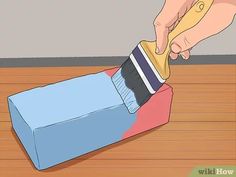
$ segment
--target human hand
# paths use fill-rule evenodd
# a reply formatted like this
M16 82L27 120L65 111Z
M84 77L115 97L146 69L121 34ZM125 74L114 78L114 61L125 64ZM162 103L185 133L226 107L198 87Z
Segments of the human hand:
M213 4L207 13L201 21L197 25L174 38L170 45L171 47L170 57L173 59L177 58L179 54L185 59L188 59L190 56L190 52L191 48L201 41L209 37L219 33L229 26L231 24L236 13L236 0L214 0ZM155 18L154 24L156 35L156 53L161 54L165 51L168 43L168 34L176 27L183 17L187 12L198 0L180 0L176 1L170 0L166 0L163 8L159 15Z

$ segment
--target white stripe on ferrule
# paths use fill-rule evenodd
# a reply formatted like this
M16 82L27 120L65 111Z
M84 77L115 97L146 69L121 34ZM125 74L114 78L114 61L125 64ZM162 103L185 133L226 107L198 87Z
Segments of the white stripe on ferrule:
M161 78L160 74L158 72L155 68L153 64L152 63L144 50L141 45L142 44L138 44L138 47L144 57L152 70L157 78L162 84L163 82L164 84L165 80Z
M132 53L130 56L130 58L136 69L142 79L148 90L152 95L153 93L154 95L155 91L150 84L143 72L136 60L134 56L133 55Z

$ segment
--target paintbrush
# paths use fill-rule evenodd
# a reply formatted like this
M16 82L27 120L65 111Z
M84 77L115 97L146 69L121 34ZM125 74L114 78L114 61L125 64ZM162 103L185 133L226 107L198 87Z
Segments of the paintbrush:
M130 113L134 113L144 104L150 99L152 95L156 93L163 84L170 76L170 71L168 62L170 51L170 45L173 39L180 34L185 31L195 26L203 18L210 8L214 0L198 0L191 8L183 17L179 23L175 28L168 36L168 43L164 53L160 55L155 53L156 45L156 41L141 41L135 48L132 52L127 60L122 64L120 68L112 77L112 81Z

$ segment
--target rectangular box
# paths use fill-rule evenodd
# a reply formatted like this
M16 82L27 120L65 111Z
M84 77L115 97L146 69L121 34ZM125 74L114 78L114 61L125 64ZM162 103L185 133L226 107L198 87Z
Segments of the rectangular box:
M120 96L116 90L111 80L111 75L118 69L114 68L100 73L88 75L71 79L42 87L39 87L13 95L8 98L9 107L13 128L37 169L41 170L71 159L97 149L124 139L168 122L172 97L172 89L166 84L144 105L134 114L130 114L124 104Z

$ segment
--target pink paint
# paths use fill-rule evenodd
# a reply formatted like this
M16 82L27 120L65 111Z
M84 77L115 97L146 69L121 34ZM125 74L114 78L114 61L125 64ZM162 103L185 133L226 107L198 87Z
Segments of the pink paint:
M172 96L173 94L172 89L169 85L165 84L164 84L155 95L152 96L149 101L142 106L136 113L136 116L137 114L136 120L132 126L124 133L122 139L124 139L137 134L148 130L166 123L169 121L170 112L171 108ZM112 69L106 70L105 73L111 77L119 68L114 68Z
M116 67L114 68L103 71L109 76L112 77L115 72L120 68Z
M122 138L123 139L124 139L142 132L164 124L168 122L169 120L171 106L172 96L172 88L166 84L164 84L156 94L151 97L149 101L142 106L137 112L137 116L136 120L132 126L125 132Z

